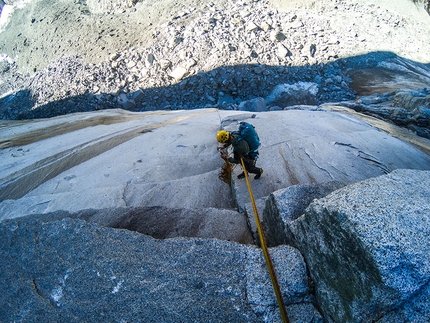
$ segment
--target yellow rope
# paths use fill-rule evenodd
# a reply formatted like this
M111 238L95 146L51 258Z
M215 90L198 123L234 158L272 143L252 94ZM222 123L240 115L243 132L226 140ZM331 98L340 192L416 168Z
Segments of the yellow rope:
M244 164L243 158L241 158L241 162L242 166L245 176L249 193L253 208L259 236L261 245L266 262L273 287L278 303L283 322L285 323L289 323L289 321L280 289L279 285L274 268L267 246L266 242L257 210L255 201L251 187L247 171Z

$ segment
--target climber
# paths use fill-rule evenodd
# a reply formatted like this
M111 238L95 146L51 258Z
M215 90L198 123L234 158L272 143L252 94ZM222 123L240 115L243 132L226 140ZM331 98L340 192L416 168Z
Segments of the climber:
M219 131L216 136L217 141L223 144L222 146L218 146L217 148L220 152L221 158L235 164L239 164L241 163L240 159L243 158L245 167L248 172L255 174L254 179L259 179L263 173L263 169L255 166L259 154L258 149L260 142L253 125L245 122L240 122L239 131L230 132L225 130ZM231 144L233 148L233 157L229 158L224 149L228 148ZM243 172L237 176L240 180L245 177L245 173Z

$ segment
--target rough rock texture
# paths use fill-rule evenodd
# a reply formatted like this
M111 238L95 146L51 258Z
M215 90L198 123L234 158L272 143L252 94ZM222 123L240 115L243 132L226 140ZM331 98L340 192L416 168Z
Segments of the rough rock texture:
M315 284L316 297L327 322L352 322L375 321L386 315L397 320L408 315L407 321L426 322L430 320L430 312L424 304L429 299L430 265L430 244L428 238L430 234L430 172L426 171L397 170L387 175L360 182L338 190L326 197L311 204L303 216L297 219L294 234L297 245L304 256L309 267L310 274ZM387 318L385 322L391 321Z
M426 9L429 14L430 14L430 1L428 0L411 0L415 3L418 3L423 4L424 8Z
M133 232L96 226L81 220L64 219L60 221L44 222L30 218L0 222L0 284L2 292L0 296L0 322L61 322L106 321L157 322L277 322L280 318L275 306L276 302L260 250L256 248L214 239L188 239L182 238L159 240ZM322 322L321 316L310 303L312 297L309 293L305 265L298 251L289 247L281 247L273 252L275 266L285 266L287 261L291 276L279 271L279 281L292 322Z
M400 306L395 310L389 313L379 320L378 319L377 323L393 323L416 322L422 322L424 323L429 321L430 314L429 311L430 285L428 284L422 288L416 297L413 297L412 301L406 302Z
M290 226L294 225L294 221L303 214L305 210L314 199L322 198L335 190L345 186L345 183L335 182L326 182L328 183L314 184L295 185L287 188L273 192L267 199L264 211L264 226L268 245L274 246L286 244L294 246L296 245Z
M298 105L311 105L315 106L317 103L317 96L319 88L318 84L311 82L298 82L294 84L283 84L276 86L266 99L268 105L273 106L278 106L282 108Z

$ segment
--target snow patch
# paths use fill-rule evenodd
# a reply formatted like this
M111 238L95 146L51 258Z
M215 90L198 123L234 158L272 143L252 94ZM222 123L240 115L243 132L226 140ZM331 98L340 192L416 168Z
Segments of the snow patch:
M14 6L10 5L4 5L1 11L0 16L0 32L2 32L4 27L7 26L7 25L14 10Z
M280 84L276 86L270 95L266 98L266 102L270 102L274 101L278 98L284 93L288 93L307 92L312 95L316 96L318 92L318 86L316 83L310 82L296 82L298 83L290 84Z

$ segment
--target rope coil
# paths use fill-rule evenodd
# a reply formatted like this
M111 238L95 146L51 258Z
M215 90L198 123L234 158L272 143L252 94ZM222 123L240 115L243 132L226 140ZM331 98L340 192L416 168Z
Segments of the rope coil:
M232 165L231 164L228 160L226 160L224 165L223 165L219 174L218 173L218 178L226 183L230 185L231 183L231 176L233 169Z

